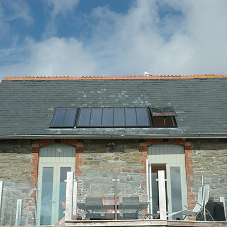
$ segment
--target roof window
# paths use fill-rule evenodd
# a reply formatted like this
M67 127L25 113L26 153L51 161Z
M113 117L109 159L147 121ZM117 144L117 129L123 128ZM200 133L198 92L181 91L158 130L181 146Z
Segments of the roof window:
M177 127L175 116L176 116L176 112L174 111L172 107L167 107L163 108L151 108L152 120L153 127Z

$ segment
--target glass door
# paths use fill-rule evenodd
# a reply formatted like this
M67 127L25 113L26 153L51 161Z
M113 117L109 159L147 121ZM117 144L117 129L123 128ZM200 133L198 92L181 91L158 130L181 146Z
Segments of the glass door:
M72 169L72 167L66 164L67 165L59 164L55 164L55 166L43 166L41 172L42 170L42 178L40 179L39 186L40 188L38 201L40 201L39 206L39 213L38 220L40 220L38 223L41 225L50 225L54 224L64 217L66 193L66 186L67 172L70 172Z
M41 190L41 194L40 203L38 207L39 213L38 217L38 221L39 225L49 225L51 224L52 210L52 201L54 185L52 184L54 183L53 181L54 167L43 167L42 170L42 176L41 185L39 182L38 186L41 187L39 190Z
M168 213L170 214L174 212L180 211L186 208L187 206L187 196L186 181L186 177L184 165L177 164L168 164L166 165L167 171L167 189L168 207ZM174 215L172 219L174 220L178 219L182 220L184 216L180 215Z
M185 169L185 157L184 148L181 146L169 144L161 144L159 145L155 145L148 147L148 161L151 165L152 185L152 202L153 214L156 214L159 209L158 190L158 185L156 180L158 175L158 170L164 170L166 174L166 193L167 191L166 197L166 201L168 214L173 213L171 212L179 211L183 209L187 206L187 189ZM173 219L182 219L182 216L173 216Z
M38 187L37 210L37 225L53 225L63 218L64 216L66 197L66 186L67 172L74 171L75 169L75 148L68 146L59 144L58 146L54 145L43 148L40 152L39 164L38 179Z

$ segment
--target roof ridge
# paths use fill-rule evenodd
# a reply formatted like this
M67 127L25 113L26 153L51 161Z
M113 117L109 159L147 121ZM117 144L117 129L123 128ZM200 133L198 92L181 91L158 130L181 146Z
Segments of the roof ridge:
M128 80L147 79L189 79L208 78L227 78L227 75L221 74L212 74L184 75L183 76L179 75L153 75L149 74L148 76L141 75L135 76L127 76L119 76L108 76L80 76L64 76L56 77L58 76L53 77L43 76L34 76L30 77L26 76L27 77L22 76L8 77L10 76L4 77L3 77L2 81L11 81L26 80L24 81L31 80L43 80L41 81L48 80L46 81L53 80Z

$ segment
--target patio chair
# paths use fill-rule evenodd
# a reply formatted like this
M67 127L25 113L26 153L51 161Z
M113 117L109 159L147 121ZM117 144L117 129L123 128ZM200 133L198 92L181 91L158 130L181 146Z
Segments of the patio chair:
M101 210L103 208L103 204L102 197L86 197L85 208L85 210L90 210L94 211L97 210Z
M203 208L203 200L202 191L202 187L200 187L198 194L198 200L196 205L193 210L191 210L187 209L171 213L172 214L167 215L168 218L172 218L174 215L178 215L179 214L188 216L193 215L197 216L197 214L201 212ZM207 186L204 186L204 205L206 205L209 199L209 185L205 185Z
M139 197L123 197L123 202L122 206L123 212L123 218L130 219L136 219L138 218L139 204Z
M86 218L92 220L98 220L102 219L101 214L101 213L103 206L103 202L102 197L86 197L85 206L86 214Z

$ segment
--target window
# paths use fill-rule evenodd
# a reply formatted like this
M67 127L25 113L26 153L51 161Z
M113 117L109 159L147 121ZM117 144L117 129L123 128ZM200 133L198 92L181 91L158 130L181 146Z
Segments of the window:
M176 114L172 107L166 107L164 108L151 108L152 119L153 127L177 127L176 121L175 118Z
M52 120L51 127L64 128L71 127L69 128L74 127L75 123L76 114L77 112L77 108L56 108L54 115Z

